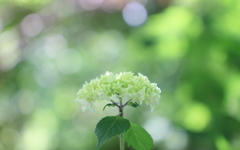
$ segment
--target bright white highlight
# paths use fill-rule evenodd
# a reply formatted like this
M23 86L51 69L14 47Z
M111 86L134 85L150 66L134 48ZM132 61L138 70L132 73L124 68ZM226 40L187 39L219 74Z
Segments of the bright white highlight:
M123 12L123 17L126 23L130 25L131 26L138 26L142 24L146 21L147 17L147 12L144 6L140 3L136 2L134 2L127 4L124 8L122 14Z
M161 141L164 140L171 130L171 126L172 128L170 121L165 118L157 117L159 118L154 118L150 119L146 122L144 126L145 128L152 137L155 142Z
M34 36L38 34L43 30L44 24L42 18L37 14L31 14L27 16L26 16L21 23L21 29L24 34L30 37Z

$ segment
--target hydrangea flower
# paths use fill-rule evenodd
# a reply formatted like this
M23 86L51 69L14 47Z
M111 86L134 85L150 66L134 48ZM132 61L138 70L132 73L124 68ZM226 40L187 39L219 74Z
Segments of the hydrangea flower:
M98 100L99 101L103 101L104 100L116 103L116 104L120 102L121 101L125 103L131 102L136 103L140 105L143 103L150 105L151 111L153 111L156 105L159 102L161 90L158 88L156 83L150 83L150 82L147 77L139 73L136 77L132 72L125 72L118 74L114 74L110 72L107 72L99 78L98 78L91 80L88 84L87 81L79 91L78 90L77 97L77 101L81 102L83 113L87 110L92 111L94 112L93 105L97 105Z

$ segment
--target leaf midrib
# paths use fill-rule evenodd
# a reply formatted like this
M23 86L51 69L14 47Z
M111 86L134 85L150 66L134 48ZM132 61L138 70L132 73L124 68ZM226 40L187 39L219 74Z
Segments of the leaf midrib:
M117 117L107 131L104 135L101 141L99 141L97 148L99 147L99 146L102 142L103 140L104 142L104 139L107 134L112 127L119 117L118 115Z

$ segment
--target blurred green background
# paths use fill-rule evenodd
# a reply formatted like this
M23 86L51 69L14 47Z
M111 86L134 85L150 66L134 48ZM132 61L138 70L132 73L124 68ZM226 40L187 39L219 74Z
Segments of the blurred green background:
M82 113L80 104L75 101L77 90L81 88L83 83L101 75L107 71L118 73L124 71L131 71L136 74L139 72L149 77L150 82L156 82L162 91L160 103L152 113L147 105L135 109L129 108L125 109L126 118L144 127L153 137L155 144L154 150L240 150L240 144L240 0L235 0L96 0L0 0L0 150L94 150L97 141L94 132L95 125L103 117L107 115L117 115L117 108L108 108L102 112L104 102L97 107L95 113L90 112ZM117 137L104 144L101 150L117 150L119 146ZM132 150L129 146L126 150Z

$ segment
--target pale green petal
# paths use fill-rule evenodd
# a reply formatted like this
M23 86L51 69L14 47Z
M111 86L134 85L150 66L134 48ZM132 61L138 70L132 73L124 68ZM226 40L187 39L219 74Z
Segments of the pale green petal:
M152 111L159 101L161 91L158 87L156 83L150 83L150 82L147 77L139 73L136 77L132 72L123 72L118 74L114 74L110 72L107 72L99 78L98 78L91 80L88 84L87 82L83 85L82 89L79 90L77 94L77 99L83 100L81 102L84 111L88 110L92 111L92 105L98 101L106 100L108 101L112 100L116 102L120 102L120 98L125 103L130 100L133 102L137 102L140 106L144 101L145 104L150 105Z

